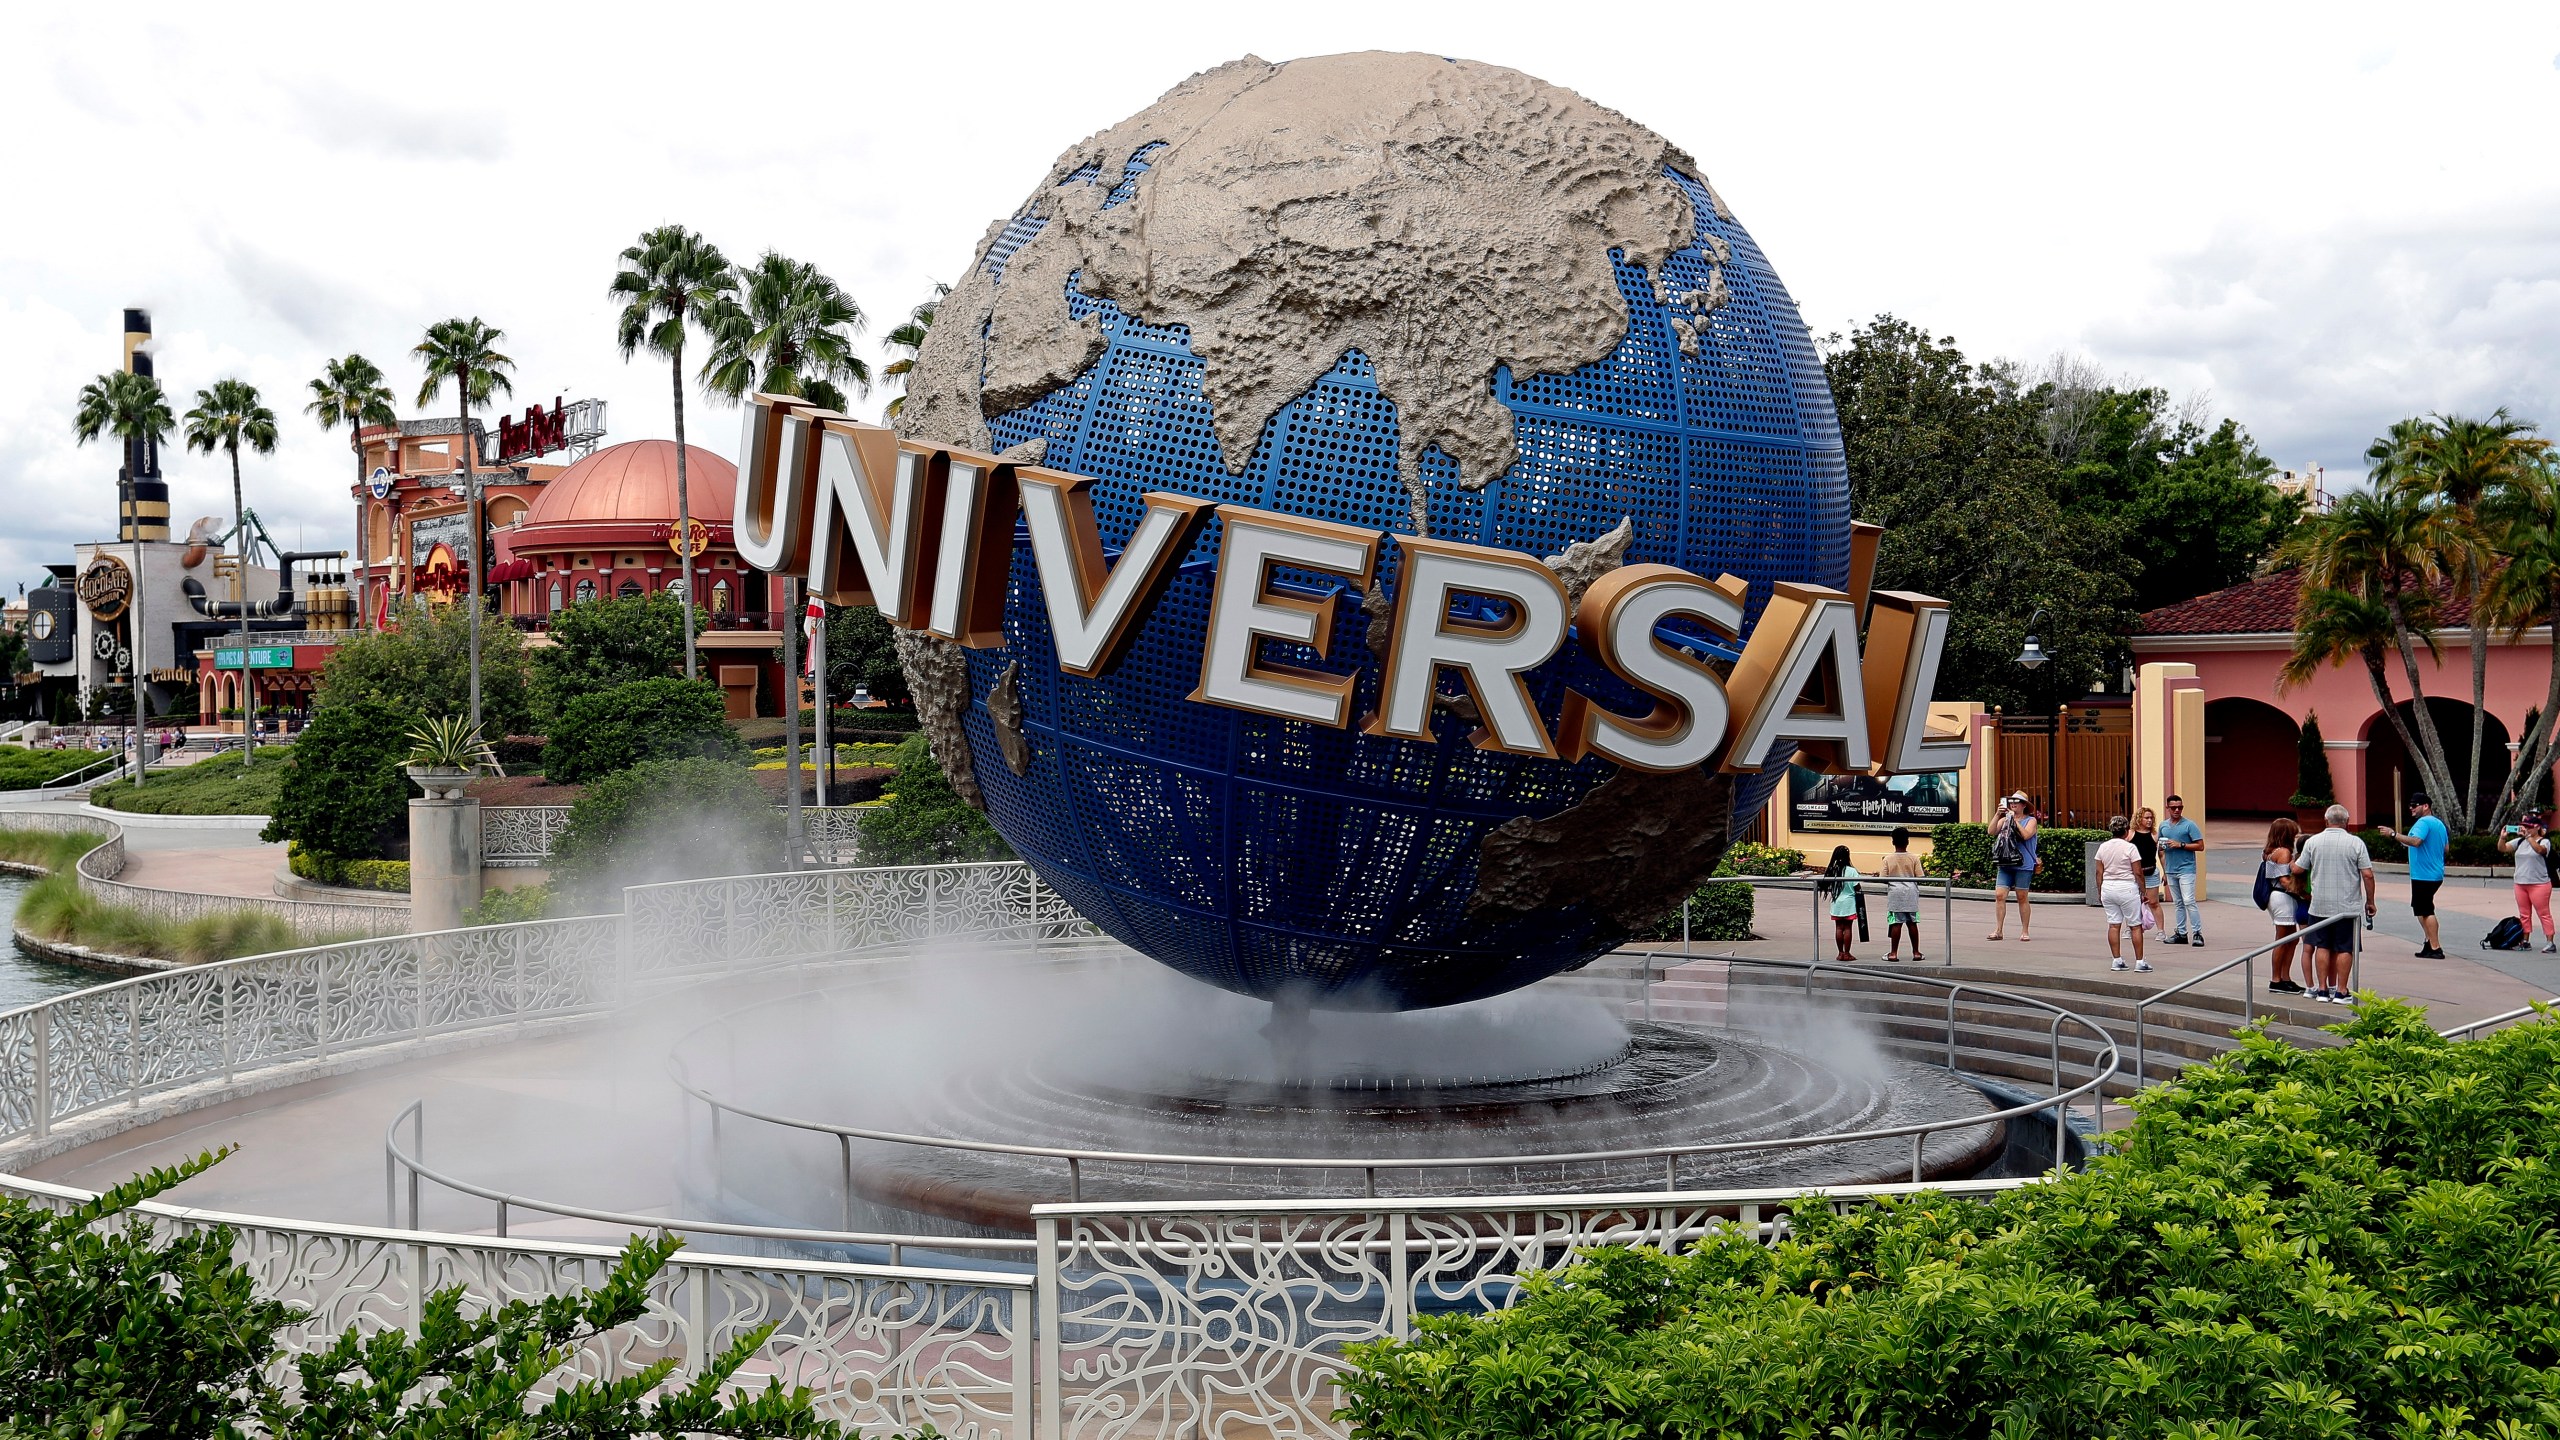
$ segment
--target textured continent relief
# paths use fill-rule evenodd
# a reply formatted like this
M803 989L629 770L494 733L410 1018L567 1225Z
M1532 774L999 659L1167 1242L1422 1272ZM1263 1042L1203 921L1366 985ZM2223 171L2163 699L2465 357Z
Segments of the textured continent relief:
M986 262L1005 221L990 228L970 271L945 300L920 357L896 428L912 438L986 450L988 418L1027 405L1079 376L1105 348L1100 321L1069 314L1069 285L1150 324L1188 326L1227 467L1243 470L1266 422L1355 348L1366 355L1400 422L1399 468L1423 531L1422 454L1435 446L1455 460L1460 484L1478 488L1509 470L1516 456L1513 416L1493 394L1494 373L1563 374L1611 354L1630 323L1610 252L1646 270L1669 308L1702 317L1722 287L1662 296L1661 265L1698 233L1687 194L1665 167L1697 177L1695 163L1659 135L1577 95L1507 68L1426 55L1367 52L1272 64L1250 57L1192 77L1139 114L1068 149L1020 211L1046 223L1000 267ZM1124 165L1144 148L1150 164L1119 204L1104 208ZM1107 183L1065 184L1085 172Z

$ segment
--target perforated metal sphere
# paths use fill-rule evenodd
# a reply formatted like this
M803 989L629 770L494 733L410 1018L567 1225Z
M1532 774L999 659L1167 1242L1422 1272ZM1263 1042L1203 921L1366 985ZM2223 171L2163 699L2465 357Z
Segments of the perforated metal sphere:
M1029 773L1009 770L986 705L972 703L965 723L991 821L1040 876L1113 937L1200 981L1266 999L1295 991L1320 1006L1406 1009L1481 999L1583 963L1625 938L1580 903L1529 915L1467 918L1485 833L1518 816L1546 817L1573 805L1614 771L1606 760L1569 764L1480 752L1467 742L1472 725L1443 716L1434 745L1369 737L1194 703L1220 528L1210 525L1114 672L1090 681L1059 672L1027 542L1016 541L1005 647L969 654L973 703L1018 661ZM1633 322L1614 354L1568 374L1492 379L1492 394L1516 417L1517 464L1480 490L1459 485L1454 461L1426 453L1430 534L1549 557L1633 518L1629 563L1658 562L1749 580L1754 618L1776 580L1846 583L1848 488L1834 405L1802 319L1757 246L1693 179L1674 173L1696 212L1695 240L1663 267L1667 289L1703 288L1721 241L1724 294L1688 355L1651 275L1617 260L1617 281ZM1162 490L1404 533L1412 499L1398 472L1398 418L1362 353L1350 352L1270 421L1242 474L1225 468L1187 331L1143 323L1070 287L1071 313L1099 317L1108 346L1073 382L989 422L997 449L1046 440L1045 466L1091 477L1106 548L1125 542L1147 491ZM1530 686L1551 728L1569 683L1633 714L1646 706L1588 664L1571 641ZM1379 675L1356 594L1339 608L1325 669L1359 675L1353 714L1375 710ZM1043 222L1032 212L1004 229L979 262L994 275ZM1118 176L1077 172L1066 185L1116 183L1114 204L1149 163L1141 149ZM1767 796L1774 773L1741 787L1734 809L1747 817Z

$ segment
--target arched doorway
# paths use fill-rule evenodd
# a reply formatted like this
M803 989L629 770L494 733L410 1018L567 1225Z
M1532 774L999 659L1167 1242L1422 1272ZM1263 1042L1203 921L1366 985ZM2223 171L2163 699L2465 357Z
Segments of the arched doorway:
M2209 701L2204 708L2207 802L2213 816L2268 816L2292 813L2291 798L2298 775L2299 724L2282 710L2265 702L2244 697Z
M2406 817L2406 797L2424 792L2426 786L2393 724L2378 711L2365 725L2365 813L2362 824L2397 823ZM2428 704L2454 785L2461 786L2468 777L2472 707L2467 702L2443 697L2427 697ZM2480 773L2481 819L2492 806L2512 767L2508 728L2492 713L2484 725ZM2456 834L2465 828L2457 796L2434 796L2438 813ZM2404 717L2415 717L2414 702L2402 701L2396 707Z

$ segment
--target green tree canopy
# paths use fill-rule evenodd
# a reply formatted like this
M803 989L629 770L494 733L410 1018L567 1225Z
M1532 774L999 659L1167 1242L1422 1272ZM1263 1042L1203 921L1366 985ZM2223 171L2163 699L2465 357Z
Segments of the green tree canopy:
M682 600L661 592L627 597L600 598L572 604L551 614L548 630L551 645L532 651L537 707L545 723L555 725L571 698L639 680L667 677L682 670L685 640ZM697 627L707 627L707 616L696 606Z
M645 761L693 757L728 760L743 759L743 746L727 723L722 692L709 682L663 677L628 682L605 690L578 694L567 703L544 751L544 774L555 782L584 784Z
M733 400L754 391L801 396L838 412L849 408L846 386L856 394L868 394L873 375L854 343L866 320L861 307L829 277L810 264L769 251L752 265L739 267L737 292L720 296L706 307L703 323L713 342L701 374L707 390Z
M1937 694L2038 711L2086 692L2120 666L2133 616L2123 554L2125 521L2075 512L2067 479L2046 445L2041 405L2001 371L1971 364L1953 343L1889 315L1826 343L1826 370L1839 410L1856 518L1886 526L1875 579L1878 587L1921 591L1950 601L1954 619ZM2029 672L2015 663L2034 610L2048 612L2037 634L2054 661L2046 672Z
M886 701L904 701L910 698L908 682L895 650L893 628L881 617L875 606L833 606L826 627L826 656L830 706L846 704L859 684L875 698Z
M385 853L387 840L405 825L410 787L400 765L418 716L407 708L370 699L341 699L322 704L286 756L276 802L261 838L271 843L288 841L338 859L378 858Z
M463 604L403 608L394 611L395 630L363 634L340 646L322 673L316 699L321 706L360 699L391 705L421 719L467 712L469 613ZM490 625L482 633L483 733L501 735L528 732L533 722L530 668L522 635L510 625Z
M897 774L887 803L863 813L858 822L863 862L887 865L929 864L1012 859L1013 853L982 812L961 800L921 733L901 742L895 760Z
M2273 467L2238 423L2227 419L2209 431L2193 418L2171 413L2167 392L2154 388L2072 390L2064 381L2046 380L2027 396L2046 413L2048 445L2063 467L2066 504L2077 515L2105 517L2122 536L2122 576L2132 587L2137 612L2172 604L2246 580L2284 539L2301 514L2300 500L2268 485Z

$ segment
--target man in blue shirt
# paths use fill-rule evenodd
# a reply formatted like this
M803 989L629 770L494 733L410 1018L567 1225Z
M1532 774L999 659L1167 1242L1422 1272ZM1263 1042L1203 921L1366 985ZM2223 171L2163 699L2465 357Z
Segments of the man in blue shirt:
M2432 814L2429 798L2421 794L2410 798L2409 807L2415 817L2409 832L2403 834L2385 825L2380 832L2402 844L2407 853L2411 890L2411 909L2422 925L2426 943L2416 954L2421 958L2445 958L2441 946L2435 904L2436 895L2444 878L2449 833L2443 822Z
M2200 909L2196 899L2197 857L2205 845L2200 826L2186 815L2182 798L2174 794L2166 797L2167 821L2159 826L2156 836L2162 872L2161 887L2175 907L2174 931L2166 943L2204 946Z

